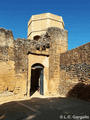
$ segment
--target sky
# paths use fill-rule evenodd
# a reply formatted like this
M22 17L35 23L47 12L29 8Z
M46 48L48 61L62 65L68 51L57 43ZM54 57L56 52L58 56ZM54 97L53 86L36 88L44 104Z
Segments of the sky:
M68 30L68 48L69 50L77 47L88 42L90 42L90 0L0 0L0 27L2 27L6 29L12 30L14 37L14 39L19 38L27 38L27 24L31 16L36 14L47 13L47 12L61 16L62 16L65 24L65 29Z

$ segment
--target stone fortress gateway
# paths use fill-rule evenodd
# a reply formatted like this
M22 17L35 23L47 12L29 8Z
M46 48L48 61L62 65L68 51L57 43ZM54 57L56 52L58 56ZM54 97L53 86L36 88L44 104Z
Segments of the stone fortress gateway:
M13 35L11 31L0 28L0 94L6 93L4 92L11 93L17 95L17 94L30 96L36 92L37 90L41 95L50 96L48 95L53 96L60 95L67 96L70 90L72 90L74 86L80 83L82 83L88 86L90 83L89 69L90 63L89 57L90 49L90 43L85 44L79 47L72 50L68 51L68 34L67 30L64 29L64 23L62 17L49 13L44 13L46 14L34 15L32 16L28 23L28 35L27 39L23 39L19 38L16 40L14 40Z

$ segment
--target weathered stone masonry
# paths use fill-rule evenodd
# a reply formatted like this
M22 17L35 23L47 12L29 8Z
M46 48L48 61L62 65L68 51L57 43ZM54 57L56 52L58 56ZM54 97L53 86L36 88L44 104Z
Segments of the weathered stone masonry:
M39 40L38 41L34 40L33 41L24 39L20 39L14 40L12 32L1 28L0 31L0 40L4 39L4 43L2 44L1 42L0 51L0 67L1 65L0 72L0 93L3 93L4 91L13 92L15 94L20 94L25 95L27 94L27 90L28 72L28 55L31 54L36 54L36 56L41 55L48 56L48 49L50 48L49 41L49 36L46 34L41 36ZM9 44L8 46L8 41L6 40L9 40ZM12 44L10 44L10 39L11 41ZM30 75L29 78L30 80Z
M79 89L78 90L75 94L74 91L72 96L76 96L77 98L77 92L81 91L80 90L81 89L82 89L83 85L82 87L83 84L85 89L86 86L89 86L87 91L83 90L84 93L82 93L85 98L86 93L87 95L88 93L88 99L90 99L90 85L89 87L90 83L90 43L88 43L72 50L65 52L67 53L62 53L60 56L60 72L61 70L60 74L61 78L60 76L61 81L60 88L60 94L62 94L66 96L67 94L68 96L68 92L73 89L73 88L76 84L78 87L79 88L80 85L81 87L80 89Z
M50 45L49 56L50 54L49 63L49 67L50 65L49 70L49 78L50 76L49 80L50 82L49 86L50 90L50 94L55 94L57 93L58 95L58 87L60 83L60 53L62 53L66 52L68 47L67 40L67 31L62 29L54 28L50 28L49 30L48 28L48 33L50 36L51 42L50 40Z
M10 90L8 91L13 91L14 81L12 81L12 80L14 76L14 59L13 44L13 35L11 31L3 29L4 28L0 28L0 93L4 91Z
M72 50L68 51L68 31L64 29L64 25L63 21L61 17L57 17L54 19L61 19L62 22L58 23L53 20L54 25L53 27L51 23L52 20L42 19L43 22L47 23L48 20L50 22L45 29L45 32L38 31L33 33L34 28L36 26L32 26L30 27L34 27L31 29L32 33L31 39L23 39L19 38L16 40L14 40L13 35L11 31L0 28L0 94L2 94L5 92L9 92L13 94L17 94L30 96L31 82L32 72L32 66L38 64L44 66L43 75L43 94L52 96L57 95L68 96L72 95L73 97L77 97L81 95L84 99L85 98L90 99L90 86L90 73L89 75L90 67L90 43L88 43ZM38 22L37 20L38 16L37 15L33 21L32 20L33 24L37 21L36 25L38 23L37 31L40 23L40 30L44 29L44 26L42 26L40 20ZM87 93L85 97L80 94L82 94L83 90ZM43 15L41 15L42 17L40 18L46 17L52 14L47 14ZM58 27L59 23L61 25ZM32 36L35 35L34 37ZM78 95L77 93L78 90Z

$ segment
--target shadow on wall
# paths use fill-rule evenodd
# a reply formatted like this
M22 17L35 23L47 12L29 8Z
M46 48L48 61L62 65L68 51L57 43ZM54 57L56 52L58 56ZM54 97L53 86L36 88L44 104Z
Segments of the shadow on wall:
M80 82L80 83L77 84L68 92L67 97L73 97L85 100L90 101L90 85L86 85L86 84Z

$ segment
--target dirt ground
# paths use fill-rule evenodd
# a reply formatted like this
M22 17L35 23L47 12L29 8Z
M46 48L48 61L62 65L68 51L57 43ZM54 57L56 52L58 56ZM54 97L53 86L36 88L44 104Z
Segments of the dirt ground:
M27 100L15 101L4 103L0 105L0 120L90 120L90 102L87 102L85 101L72 98L65 98L61 97L55 98L34 98L36 97Z

